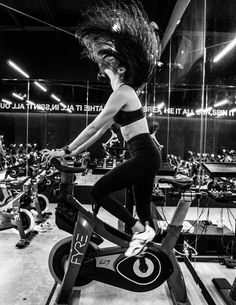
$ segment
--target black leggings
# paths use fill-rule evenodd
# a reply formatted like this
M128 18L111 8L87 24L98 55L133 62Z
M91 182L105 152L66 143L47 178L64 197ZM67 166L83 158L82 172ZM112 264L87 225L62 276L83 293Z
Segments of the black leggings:
M123 163L119 165L107 173L95 183L91 190L91 194L97 206L102 207L129 226L133 227L136 222L136 220L124 206L124 205L110 195L112 192L133 186L133 191L137 214L140 220L144 225L146 221L149 221L150 225L153 225L150 208L153 185L155 176L161 165L161 156L149 133L146 133L136 136L127 142L128 148L132 157Z

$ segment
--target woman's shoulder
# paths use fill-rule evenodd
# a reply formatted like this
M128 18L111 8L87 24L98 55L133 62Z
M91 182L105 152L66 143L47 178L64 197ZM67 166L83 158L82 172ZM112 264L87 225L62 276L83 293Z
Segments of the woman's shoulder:
M138 96L135 90L130 86L125 84L123 85L118 89L115 91L119 94L120 92L121 96L123 94L125 98L131 99L129 98L136 99L138 98Z
M125 84L119 87L119 88L112 92L111 96L114 97L118 97L124 99L130 99L131 97L134 98L136 94L133 88L128 85Z

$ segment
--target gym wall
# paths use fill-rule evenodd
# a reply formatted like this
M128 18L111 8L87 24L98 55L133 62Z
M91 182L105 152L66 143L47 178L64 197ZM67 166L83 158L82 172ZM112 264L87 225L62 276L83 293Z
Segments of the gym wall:
M86 125L86 120L85 115L79 114L61 114L39 113L41 114L32 113L29 117L29 126L28 143L38 143L41 148L47 147L52 148L61 147L73 140L76 136ZM168 153L186 158L189 150L196 152L200 152L200 119L196 118L177 118L173 117L169 118L169 134L167 134L168 126L168 119L165 117L156 118L160 127L156 135L158 140L164 147L164 153L166 153L167 145L169 148ZM225 148L229 149L236 149L236 145L233 140L236 136L236 121L228 119L208 119L207 123L206 134L207 139L205 151L209 153L217 153ZM6 145L13 143L26 143L26 114L22 113L0 113L0 132L4 133ZM103 157L103 152L101 144L107 140L111 135L109 130L100 140L89 149L92 157ZM90 114L88 123L96 117ZM227 133L227 137L222 136Z

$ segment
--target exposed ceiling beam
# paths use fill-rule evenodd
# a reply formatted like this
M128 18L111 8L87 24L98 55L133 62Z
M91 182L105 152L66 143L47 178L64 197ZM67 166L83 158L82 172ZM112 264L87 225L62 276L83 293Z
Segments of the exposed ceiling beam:
M161 42L161 53L163 52L167 44L175 30L176 27L179 21L182 17L188 5L191 0L178 0L176 3L168 24Z
M24 26L24 31L39 32L49 32L54 31L54 28L47 26ZM21 28L17 26L0 26L0 32L6 32L10 31L13 32L17 32L22 31L22 28ZM60 28L66 31L71 32L71 34L75 33L75 32L77 28L75 25L74 27L72 26L70 27L60 26Z

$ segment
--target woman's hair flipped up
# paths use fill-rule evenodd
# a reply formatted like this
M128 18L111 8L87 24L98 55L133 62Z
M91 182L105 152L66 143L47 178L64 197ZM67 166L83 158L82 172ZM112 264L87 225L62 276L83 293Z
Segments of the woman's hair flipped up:
M96 7L89 8L85 13L85 20L80 25L76 35L84 48L85 54L92 60L97 63L102 71L107 68L117 71L118 67L125 67L125 72L122 81L135 89L139 88L148 81L159 59L160 53L160 43L159 38L156 32L158 28L154 22L149 22L148 17L140 2L132 0L109 0L106 2L103 0L98 0Z

